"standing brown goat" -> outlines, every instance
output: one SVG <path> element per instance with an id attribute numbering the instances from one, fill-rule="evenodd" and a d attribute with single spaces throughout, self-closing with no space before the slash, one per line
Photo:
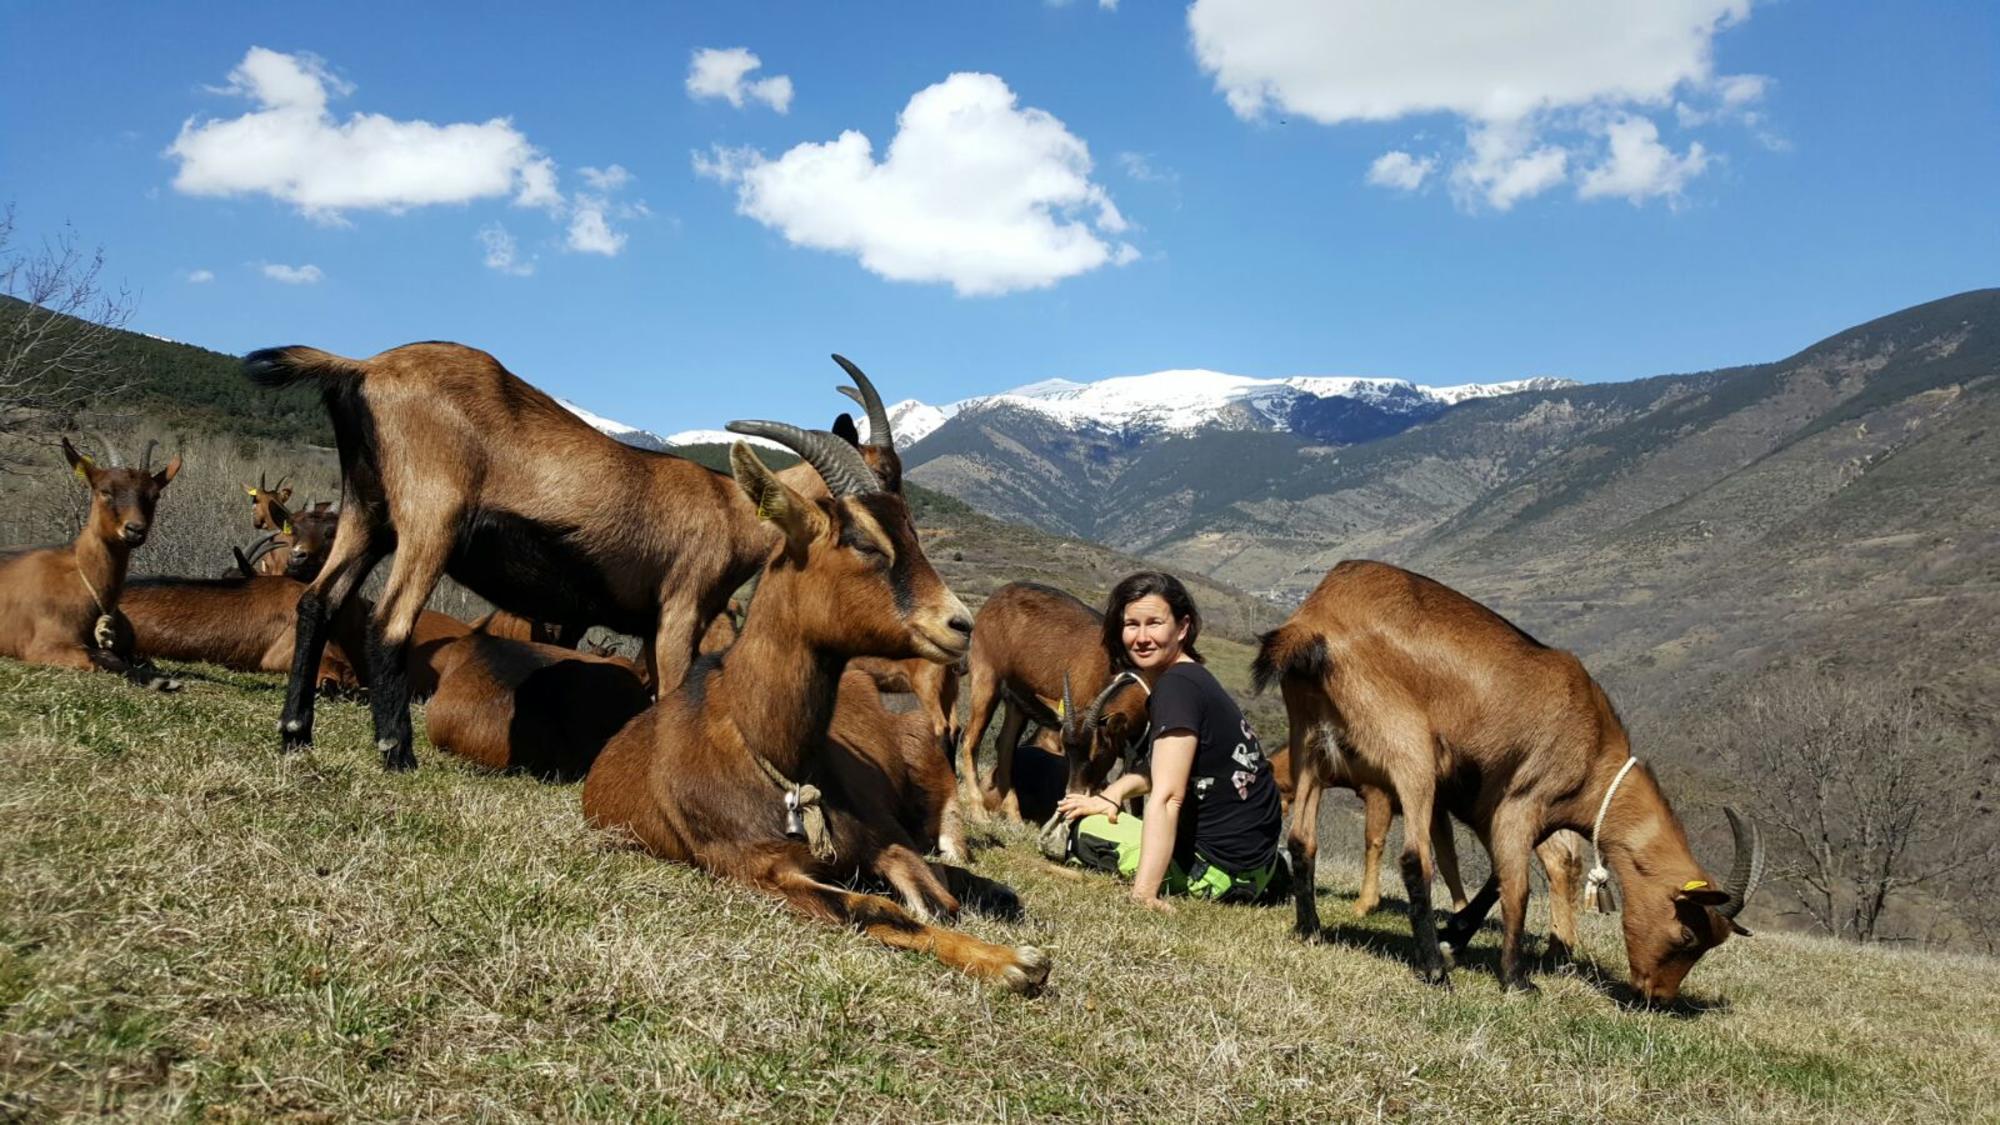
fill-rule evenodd
<path id="1" fill-rule="evenodd" d="M 988 799 L 1008 820 L 1020 821 L 1019 798 L 1013 786 L 1013 756 L 1027 722 L 1059 731 L 1073 792 L 1099 788 L 1121 752 L 1143 732 L 1147 722 L 1146 693 L 1127 679 L 1115 680 L 1111 660 L 1102 647 L 1102 615 L 1066 592 L 1035 583 L 1015 582 L 997 589 L 979 610 L 970 657 L 970 714 L 959 747 L 960 804 L 967 810 L 986 810 Z M 996 748 L 996 765 L 988 785 L 979 784 L 975 755 L 996 709 L 1003 701 L 1008 705 Z"/>
<path id="2" fill-rule="evenodd" d="M 325 636 L 325 623 L 392 550 L 396 560 L 370 629 L 370 693 L 378 749 L 387 768 L 406 769 L 416 764 L 401 653 L 437 580 L 446 573 L 502 609 L 530 619 L 608 628 L 648 639 L 655 682 L 663 692 L 681 680 L 703 629 L 768 555 L 773 536 L 729 477 L 679 457 L 635 449 L 607 437 L 476 349 L 448 343 L 419 343 L 355 361 L 303 346 L 264 350 L 245 357 L 245 375 L 264 387 L 310 381 L 320 386 L 336 435 L 344 481 L 339 530 L 325 568 L 300 600 L 295 657 L 280 730 L 288 748 L 311 744 L 313 696 L 308 682 Z"/>
<path id="3" fill-rule="evenodd" d="M 1265 636 L 1254 667 L 1258 686 L 1281 682 L 1291 724 L 1295 802 L 1310 809 L 1337 756 L 1357 780 L 1393 790 L 1410 823 L 1427 823 L 1441 806 L 1474 828 L 1492 857 L 1503 922 L 1500 979 L 1507 988 L 1533 990 L 1519 957 L 1531 854 L 1537 844 L 1562 828 L 1584 833 L 1603 823 L 1596 840 L 1625 892 L 1624 928 L 1633 989 L 1650 1002 L 1672 1002 L 1685 975 L 1702 954 L 1743 929 L 1734 922 L 1762 872 L 1761 841 L 1730 811 L 1737 849 L 1729 883 L 1719 884 L 1691 854 L 1684 830 L 1648 769 L 1631 767 L 1630 741 L 1608 698 L 1572 654 L 1544 646 L 1491 610 L 1432 580 L 1382 563 L 1347 560 L 1334 568 L 1285 624 Z M 1408 894 L 1419 975 L 1438 984 L 1448 980 L 1430 899 L 1433 864 L 1428 833 L 1406 832 L 1401 867 Z M 1313 937 L 1320 926 L 1313 898 L 1312 818 L 1294 815 L 1290 835 L 1298 932 Z"/>
<path id="4" fill-rule="evenodd" d="M 0 654 L 33 663 L 80 669 L 96 668 L 121 674 L 138 685 L 173 691 L 179 684 L 148 669 L 137 667 L 115 653 L 117 605 L 126 581 L 131 551 L 144 543 L 150 532 L 158 497 L 182 466 L 178 455 L 157 473 L 149 471 L 153 443 L 149 443 L 140 468 L 121 467 L 107 444 L 112 467 L 100 467 L 63 439 L 60 446 L 72 471 L 91 489 L 90 508 L 80 535 L 70 545 L 0 551 Z"/>
<path id="5" fill-rule="evenodd" d="M 901 497 L 884 489 L 851 446 L 830 434 L 765 423 L 731 423 L 732 431 L 773 437 L 793 448 L 822 476 L 832 495 L 815 502 L 778 480 L 744 443 L 732 447 L 732 467 L 749 504 L 780 531 L 740 636 L 724 654 L 696 662 L 684 682 L 620 732 L 598 758 L 585 783 L 582 808 L 592 823 L 630 833 L 648 851 L 772 893 L 808 917 L 851 926 L 893 947 L 933 954 L 954 967 L 1025 992 L 1040 989 L 1050 964 L 1038 949 L 991 944 L 925 920 L 957 913 L 962 897 L 1015 906 L 1011 892 L 955 867 L 925 864 L 915 842 L 896 820 L 859 811 L 880 787 L 871 781 L 858 793 L 828 763 L 827 739 L 845 663 L 857 655 L 956 661 L 968 647 L 973 621 L 926 560 Z M 906 905 L 840 885 L 863 875 L 889 884 Z"/>

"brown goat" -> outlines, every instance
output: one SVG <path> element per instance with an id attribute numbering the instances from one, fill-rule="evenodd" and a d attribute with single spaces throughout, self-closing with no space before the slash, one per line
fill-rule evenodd
<path id="1" fill-rule="evenodd" d="M 1110 656 L 1102 649 L 1102 615 L 1066 592 L 1035 583 L 1015 582 L 997 589 L 979 610 L 970 657 L 970 714 L 959 745 L 958 774 L 962 807 L 983 812 L 990 805 L 1011 821 L 1020 821 L 1019 798 L 1013 786 L 1013 756 L 1027 722 L 1058 731 L 1070 773 L 1069 790 L 1080 793 L 1101 786 L 1117 758 L 1148 724 L 1145 693 L 1127 679 L 1115 681 Z M 996 709 L 1004 701 L 1008 706 L 996 747 L 996 765 L 989 783 L 980 785 L 975 754 Z M 1077 699 L 1090 701 L 1079 710 Z"/>
<path id="2" fill-rule="evenodd" d="M 558 622 L 531 620 L 497 609 L 472 622 L 471 631 L 507 640 L 544 645 L 567 650 L 577 650 L 589 626 Z"/>
<path id="3" fill-rule="evenodd" d="M 852 667 L 841 677 L 829 731 L 827 765 L 841 792 L 850 798 L 849 810 L 867 823 L 898 823 L 920 853 L 933 850 L 950 862 L 965 862 L 969 856 L 950 763 L 938 750 L 928 717 L 920 712 L 898 713 L 887 710 L 873 677 Z"/>
<path id="4" fill-rule="evenodd" d="M 1601 847 L 1627 896 L 1623 921 L 1633 989 L 1649 1002 L 1672 1003 L 1687 972 L 1704 952 L 1743 930 L 1733 921 L 1761 875 L 1761 841 L 1730 811 L 1738 851 L 1729 883 L 1720 885 L 1692 855 L 1683 828 L 1648 769 L 1628 769 L 1629 739 L 1607 697 L 1572 654 L 1543 645 L 1489 609 L 1433 580 L 1381 563 L 1349 560 L 1335 567 L 1285 624 L 1265 636 L 1254 669 L 1259 688 L 1281 682 L 1291 725 L 1290 749 L 1295 799 L 1303 810 L 1316 807 L 1318 789 L 1335 773 L 1334 756 L 1357 780 L 1392 790 L 1411 823 L 1426 823 L 1443 808 L 1475 829 L 1492 858 L 1503 926 L 1500 978 L 1506 988 L 1533 990 L 1519 956 L 1531 852 L 1558 830 L 1589 832 L 1602 811 Z M 1406 832 L 1401 867 L 1409 899 L 1418 973 L 1435 984 L 1448 982 L 1430 897 L 1433 863 L 1428 833 Z M 1311 938 L 1320 927 L 1313 897 L 1313 817 L 1294 815 L 1290 835 L 1298 932 Z M 1445 936 L 1460 944 L 1478 918 L 1460 916 Z"/>
<path id="5" fill-rule="evenodd" d="M 555 646 L 500 638 L 475 631 L 441 650 L 438 686 L 426 710 L 427 733 L 434 746 L 495 770 L 524 772 L 548 780 L 574 780 L 583 777 L 607 741 L 652 702 L 636 666 L 622 659 L 592 656 Z"/>
<path id="6" fill-rule="evenodd" d="M 91 489 L 90 509 L 78 537 L 69 545 L 0 551 L 0 654 L 32 663 L 79 669 L 95 668 L 120 674 L 141 686 L 173 691 L 179 684 L 116 654 L 116 610 L 126 581 L 131 551 L 144 543 L 150 531 L 158 497 L 182 466 L 178 455 L 157 473 L 149 471 L 153 443 L 148 444 L 141 468 L 121 467 L 107 443 L 108 469 L 77 452 L 65 436 L 60 445 L 71 470 Z"/>
<path id="7" fill-rule="evenodd" d="M 242 485 L 253 507 L 253 530 L 277 532 L 284 524 L 284 516 L 273 508 L 282 509 L 289 503 L 293 490 L 282 476 L 277 486 L 267 485 L 264 474 L 260 472 L 258 486 Z"/>
<path id="8" fill-rule="evenodd" d="M 144 658 L 206 663 L 242 671 L 283 672 L 291 665 L 297 600 L 305 584 L 287 577 L 252 574 L 218 579 L 144 578 L 129 582 L 117 606 L 129 629 L 128 650 Z M 326 647 L 315 682 L 322 689 L 351 689 L 361 685 L 342 644 L 338 639 Z"/>
<path id="9" fill-rule="evenodd" d="M 765 423 L 731 423 L 732 431 L 775 437 L 798 451 L 826 481 L 832 495 L 814 502 L 783 483 L 742 442 L 732 447 L 732 467 L 749 504 L 780 531 L 740 637 L 725 653 L 696 662 L 683 683 L 613 737 L 586 778 L 582 806 L 591 823 L 629 833 L 647 851 L 771 893 L 807 916 L 851 926 L 892 947 L 932 954 L 958 969 L 1027 992 L 1039 989 L 1048 974 L 1048 958 L 1035 948 L 999 946 L 929 922 L 927 916 L 955 916 L 962 898 L 1018 910 L 1012 892 L 958 868 L 924 863 L 915 840 L 895 818 L 861 813 L 886 788 L 873 778 L 857 791 L 828 762 L 829 733 L 845 663 L 857 655 L 956 661 L 967 649 L 973 621 L 927 561 L 900 495 L 884 490 L 851 446 L 830 434 Z M 863 876 L 889 884 L 906 905 L 840 885 Z"/>
<path id="10" fill-rule="evenodd" d="M 393 549 L 396 562 L 370 628 L 370 691 L 378 748 L 388 769 L 414 767 L 407 685 L 398 659 L 435 584 L 446 573 L 500 608 L 534 620 L 601 626 L 648 639 L 654 683 L 666 690 L 680 681 L 706 627 L 733 591 L 763 564 L 774 537 L 729 478 L 683 458 L 631 448 L 607 437 L 476 349 L 445 343 L 410 344 L 359 362 L 302 346 L 259 351 L 245 358 L 245 375 L 265 387 L 310 381 L 320 386 L 336 435 L 344 482 L 339 530 L 325 568 L 300 600 L 297 645 L 280 731 L 288 748 L 311 744 L 313 696 L 306 681 L 325 637 L 325 622 Z"/>
<path id="11" fill-rule="evenodd" d="M 274 531 L 267 537 L 269 550 L 261 550 L 254 563 L 259 574 L 286 576 L 302 582 L 310 582 L 318 575 L 331 551 L 338 527 L 339 513 L 330 501 L 310 503 L 298 513 L 292 513 L 280 502 L 269 498 L 258 506 L 259 522 L 267 518 L 272 521 Z"/>
<path id="12" fill-rule="evenodd" d="M 889 661 L 871 657 L 857 659 L 850 665 L 872 676 L 879 691 L 912 694 L 930 721 L 934 742 L 948 762 L 958 735 L 956 715 L 960 668 L 922 660 Z M 832 358 L 848 375 L 854 385 L 834 388 L 860 405 L 869 427 L 864 439 L 850 413 L 836 416 L 831 432 L 856 448 L 885 490 L 902 495 L 903 468 L 884 403 L 869 377 L 847 358 L 834 353 Z M 779 479 L 811 500 L 827 495 L 826 486 L 808 465 L 798 464 L 778 472 Z M 710 650 L 705 640 L 703 650 Z"/>

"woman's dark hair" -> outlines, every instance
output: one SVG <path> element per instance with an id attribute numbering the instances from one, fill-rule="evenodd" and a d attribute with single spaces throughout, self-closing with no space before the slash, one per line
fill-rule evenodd
<path id="1" fill-rule="evenodd" d="M 1123 610 L 1132 602 L 1148 596 L 1159 596 L 1166 602 L 1175 620 L 1187 622 L 1187 632 L 1181 650 L 1191 659 L 1199 663 L 1206 663 L 1195 646 L 1201 631 L 1201 616 L 1185 586 L 1172 575 L 1157 571 L 1146 571 L 1130 575 L 1118 583 L 1110 593 L 1102 622 L 1102 643 L 1115 669 L 1127 669 L 1133 667 L 1122 640 Z"/>

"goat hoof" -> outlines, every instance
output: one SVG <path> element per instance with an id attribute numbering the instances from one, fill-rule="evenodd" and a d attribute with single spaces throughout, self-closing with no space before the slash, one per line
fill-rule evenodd
<path id="1" fill-rule="evenodd" d="M 1308 928 L 1294 927 L 1293 936 L 1297 941 L 1307 945 L 1317 945 L 1324 944 L 1325 940 L 1322 932 L 1318 927 Z"/>
<path id="2" fill-rule="evenodd" d="M 416 769 L 417 761 L 411 748 L 394 740 L 382 740 L 377 743 L 378 749 L 382 755 L 384 769 L 394 772 L 404 772 Z"/>
<path id="3" fill-rule="evenodd" d="M 1031 996 L 1039 993 L 1045 985 L 1052 966 L 1051 960 L 1046 953 L 1034 946 L 1021 946 L 1014 948 L 1015 964 L 1008 966 L 1003 972 L 1003 980 L 1011 990 L 1021 994 Z"/>
<path id="4" fill-rule="evenodd" d="M 1446 992 L 1452 991 L 1452 986 L 1448 969 L 1443 965 L 1419 967 L 1416 971 L 1418 978 L 1427 984 L 1437 987 Z"/>
<path id="5" fill-rule="evenodd" d="M 1527 996 L 1534 996 L 1540 993 L 1540 988 L 1525 976 L 1502 981 L 1502 992 Z"/>

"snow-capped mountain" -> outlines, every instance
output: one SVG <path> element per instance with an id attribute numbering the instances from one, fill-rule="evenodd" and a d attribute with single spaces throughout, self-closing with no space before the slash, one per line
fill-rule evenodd
<path id="1" fill-rule="evenodd" d="M 978 396 L 936 406 L 908 398 L 889 407 L 890 422 L 900 447 L 911 447 L 959 415 L 1006 408 L 1025 409 L 1073 430 L 1110 431 L 1133 437 L 1183 436 L 1206 430 L 1298 431 L 1318 436 L 1328 399 L 1343 407 L 1358 403 L 1367 413 L 1404 418 L 1399 428 L 1467 400 L 1522 392 L 1552 390 L 1577 385 L 1573 380 L 1547 377 L 1431 388 L 1392 378 L 1306 376 L 1265 379 L 1191 368 L 1080 383 L 1060 378 L 1040 381 L 994 395 Z M 657 450 L 700 444 L 728 444 L 738 436 L 719 429 L 693 429 L 662 436 L 606 418 L 561 399 L 562 404 L 598 430 L 636 447 Z M 865 439 L 867 422 L 857 420 Z"/>
<path id="2" fill-rule="evenodd" d="M 1302 407 L 1327 399 L 1349 400 L 1389 415 L 1430 414 L 1467 400 L 1531 391 L 1553 390 L 1576 385 L 1572 380 L 1548 377 L 1432 388 L 1393 378 L 1307 376 L 1265 379 L 1192 368 L 1110 378 L 1087 383 L 1053 378 L 989 396 L 980 396 L 938 406 L 906 399 L 889 410 L 899 444 L 912 445 L 960 414 L 1006 407 L 1034 412 L 1073 430 L 1099 429 L 1139 436 L 1180 436 L 1208 429 L 1286 431 L 1294 429 Z"/>
<path id="3" fill-rule="evenodd" d="M 673 444 L 677 444 L 669 438 L 601 416 L 565 399 L 557 398 L 558 403 L 595 429 L 625 444 L 652 451 L 665 451 Z"/>

